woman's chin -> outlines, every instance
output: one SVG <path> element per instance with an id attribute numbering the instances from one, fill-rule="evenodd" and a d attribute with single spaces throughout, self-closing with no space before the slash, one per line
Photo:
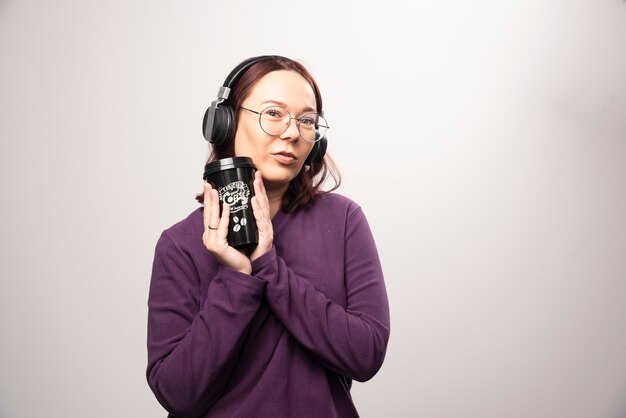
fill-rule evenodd
<path id="1" fill-rule="evenodd" d="M 265 175 L 271 176 L 277 181 L 281 179 L 289 181 L 295 177 L 296 177 L 301 167 L 300 161 L 295 161 L 289 164 L 285 164 L 275 159 L 270 159 L 269 161 L 265 161 L 261 164 L 257 164 L 257 168 Z"/>
<path id="2" fill-rule="evenodd" d="M 261 171 L 266 188 L 272 187 L 273 188 L 280 188 L 288 186 L 291 180 L 297 176 L 297 172 L 294 172 L 294 170 L 288 170 L 265 167 L 265 171 L 262 167 L 256 167 Z"/>

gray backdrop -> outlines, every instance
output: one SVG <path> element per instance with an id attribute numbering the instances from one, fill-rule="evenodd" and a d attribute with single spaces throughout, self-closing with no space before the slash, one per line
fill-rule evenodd
<path id="1" fill-rule="evenodd" d="M 9 418 L 56 417 L 165 417 L 145 382 L 147 294 L 154 246 L 161 231 L 193 211 L 207 149 L 201 135 L 201 117 L 230 69 L 249 56 L 274 52 L 302 60 L 319 80 L 331 126 L 329 152 L 336 158 L 345 179 L 340 192 L 362 204 L 377 241 L 385 271 L 392 312 L 392 332 L 386 363 L 373 381 L 353 386 L 354 399 L 363 417 L 494 418 L 618 418 L 626 415 L 626 3 L 620 0 L 383 1 L 250 2 L 170 1 L 0 0 L 0 182 L 2 201 L 0 250 L 0 416 Z"/>

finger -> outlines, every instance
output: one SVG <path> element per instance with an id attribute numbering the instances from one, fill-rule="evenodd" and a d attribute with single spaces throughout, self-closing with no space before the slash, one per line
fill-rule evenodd
<path id="1" fill-rule="evenodd" d="M 225 240 L 228 232 L 230 209 L 229 205 L 224 203 L 222 208 L 222 212 L 217 231 L 218 232 L 218 236 L 223 237 Z"/>
<path id="2" fill-rule="evenodd" d="M 262 176 L 262 173 L 259 171 L 258 170 L 255 174 L 255 182 L 257 186 L 257 187 L 262 194 L 266 194 L 266 192 Z"/>
<path id="3" fill-rule="evenodd" d="M 267 252 L 273 245 L 273 228 L 271 220 L 270 207 L 269 202 L 263 181 L 261 172 L 256 172 L 255 177 L 254 186 L 256 195 L 252 199 L 252 207 L 259 234 L 258 235 L 258 244 L 250 256 L 251 261 L 255 260 L 259 257 Z"/>
<path id="4" fill-rule="evenodd" d="M 263 203 L 263 199 L 260 194 L 254 196 L 251 201 L 253 214 L 258 228 L 260 230 L 265 229 L 264 223 L 271 222 L 270 217 L 269 210 Z"/>
<path id="5" fill-rule="evenodd" d="M 254 188 L 255 186 L 255 193 L 259 198 L 259 203 L 262 209 L 269 211 L 269 202 L 267 196 L 266 190 L 262 179 L 262 175 L 260 171 L 255 172 Z"/>
<path id="6" fill-rule="evenodd" d="M 253 197 L 252 197 L 251 201 L 254 217 L 255 215 L 255 221 L 256 219 L 258 225 L 259 221 L 259 220 L 261 209 L 259 202 L 259 196 L 257 195 Z"/>
<path id="7" fill-rule="evenodd" d="M 214 231 L 218 228 L 219 220 L 220 220 L 219 197 L 217 190 L 213 189 L 210 191 L 211 197 L 210 207 L 207 227 L 210 231 Z"/>
<path id="8" fill-rule="evenodd" d="M 262 238 L 263 235 L 268 232 L 271 231 L 272 227 L 271 219 L 269 211 L 261 205 L 262 200 L 257 196 L 252 197 L 252 208 L 254 217 L 259 234 L 259 238 Z"/>
<path id="9" fill-rule="evenodd" d="M 210 184 L 206 182 L 204 184 L 204 197 L 203 204 L 204 202 L 203 218 L 203 222 L 206 230 L 209 224 L 209 220 L 211 204 L 211 192 L 212 188 Z"/>

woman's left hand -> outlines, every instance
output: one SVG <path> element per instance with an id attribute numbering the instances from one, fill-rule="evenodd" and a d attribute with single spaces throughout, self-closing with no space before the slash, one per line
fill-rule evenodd
<path id="1" fill-rule="evenodd" d="M 255 248 L 250 256 L 250 260 L 253 261 L 270 250 L 273 244 L 273 228 L 271 220 L 270 207 L 267 195 L 262 178 L 261 172 L 257 171 L 255 174 L 255 178 L 253 183 L 255 194 L 251 202 L 254 215 L 257 226 L 259 238 L 257 247 Z"/>

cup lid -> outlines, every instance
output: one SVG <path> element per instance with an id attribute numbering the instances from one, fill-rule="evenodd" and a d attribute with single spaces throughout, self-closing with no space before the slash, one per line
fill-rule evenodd
<path id="1" fill-rule="evenodd" d="M 205 165 L 204 174 L 203 178 L 205 179 L 215 173 L 221 171 L 236 168 L 248 168 L 257 169 L 250 157 L 236 156 L 213 161 Z"/>

